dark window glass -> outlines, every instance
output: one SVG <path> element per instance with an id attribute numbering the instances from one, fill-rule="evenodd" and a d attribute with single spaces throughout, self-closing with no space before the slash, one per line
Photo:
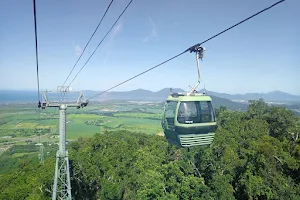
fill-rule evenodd
<path id="1" fill-rule="evenodd" d="M 177 102 L 173 101 L 168 101 L 166 105 L 165 113 L 165 117 L 168 118 L 175 118 L 176 109 L 177 105 Z"/>
<path id="2" fill-rule="evenodd" d="M 178 102 L 174 101 L 168 101 L 165 106 L 166 106 L 165 109 L 165 119 L 163 119 L 167 129 L 172 129 L 170 130 L 174 129 L 174 122 L 177 105 Z"/>
<path id="3" fill-rule="evenodd" d="M 215 120 L 214 111 L 211 102 L 197 101 L 184 101 L 186 102 L 181 102 L 178 111 L 177 121 L 180 123 L 188 124 L 199 123 L 203 123 L 214 122 Z"/>

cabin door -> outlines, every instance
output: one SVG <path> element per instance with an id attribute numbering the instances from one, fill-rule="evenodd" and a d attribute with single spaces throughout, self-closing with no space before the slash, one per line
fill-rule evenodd
<path id="1" fill-rule="evenodd" d="M 179 102 L 173 101 L 167 101 L 165 105 L 165 111 L 163 120 L 162 124 L 163 124 L 164 133 L 168 140 L 177 141 L 177 135 L 175 131 L 175 121 L 176 113 L 177 103 Z"/>

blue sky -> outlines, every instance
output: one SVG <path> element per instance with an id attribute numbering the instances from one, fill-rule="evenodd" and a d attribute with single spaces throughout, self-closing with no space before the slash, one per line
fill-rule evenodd
<path id="1" fill-rule="evenodd" d="M 134 0 L 119 22 L 71 86 L 75 90 L 104 90 L 177 54 L 195 44 L 204 40 L 222 30 L 266 7 L 276 2 L 275 0 L 209 0 Z M 202 77 L 201 88 L 205 85 L 208 90 L 231 93 L 266 92 L 278 90 L 300 95 L 300 55 L 300 25 L 299 0 L 288 0 L 283 3 L 203 45 L 206 49 L 202 65 Z M 40 72 L 40 84 L 42 89 L 54 89 L 57 85 L 61 86 L 102 16 L 110 0 L 85 0 L 43 1 L 37 0 L 37 14 Z M 1 0 L 0 5 L 0 89 L 36 89 L 36 74 L 33 11 L 32 0 Z M 188 85 L 195 85 L 197 78 L 195 55 L 187 53 L 182 56 L 138 78 L 115 89 L 117 91 L 124 91 L 141 88 L 155 91 L 167 87 L 189 89 Z M 71 76 L 70 81 L 83 64 L 126 5 L 130 0 L 115 0 L 101 26 Z"/>

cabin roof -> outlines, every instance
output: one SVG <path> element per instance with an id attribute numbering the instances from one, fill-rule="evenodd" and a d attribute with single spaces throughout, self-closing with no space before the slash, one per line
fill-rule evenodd
<path id="1" fill-rule="evenodd" d="M 211 97 L 206 95 L 193 95 L 189 96 L 182 94 L 177 94 L 179 95 L 173 94 L 168 96 L 167 101 L 212 101 Z"/>

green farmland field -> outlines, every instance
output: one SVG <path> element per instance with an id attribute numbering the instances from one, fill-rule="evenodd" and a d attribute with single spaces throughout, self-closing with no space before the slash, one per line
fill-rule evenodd
<path id="1" fill-rule="evenodd" d="M 96 133 L 102 133 L 106 131 L 123 130 L 127 130 L 149 134 L 157 134 L 162 132 L 160 124 L 163 109 L 159 103 L 149 103 L 118 101 L 106 101 L 108 102 L 92 103 L 84 108 L 79 110 L 71 108 L 67 110 L 67 140 L 75 140 L 81 137 L 91 137 Z M 24 104 L 20 105 L 0 105 L 0 148 L 4 149 L 13 144 L 25 144 L 29 142 L 58 142 L 59 128 L 59 110 L 54 108 L 48 108 L 44 110 L 39 110 L 34 104 Z"/>
<path id="2" fill-rule="evenodd" d="M 78 114 L 76 115 L 71 115 L 67 116 L 72 120 L 67 124 L 67 139 L 75 139 L 81 137 L 90 137 L 96 133 L 100 133 L 106 130 L 130 130 L 134 129 L 137 131 L 145 133 L 155 134 L 161 131 L 160 126 L 160 120 L 150 119 L 145 118 L 135 117 L 131 115 L 127 116 L 127 115 L 121 116 L 123 115 L 112 116 L 114 117 L 106 116 L 102 116 L 91 114 Z M 84 122 L 94 122 L 99 120 L 103 121 L 98 126 L 92 125 L 88 125 Z"/>

